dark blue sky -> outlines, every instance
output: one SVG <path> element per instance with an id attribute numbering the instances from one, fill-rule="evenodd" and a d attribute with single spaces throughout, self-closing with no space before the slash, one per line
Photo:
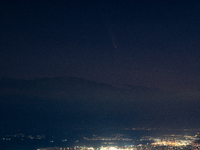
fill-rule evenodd
<path id="1" fill-rule="evenodd" d="M 1 52 L 1 77 L 5 77 L 31 79 L 41 77 L 74 76 L 85 78 L 97 81 L 115 84 L 125 84 L 129 83 L 138 85 L 157 86 L 162 87 L 171 85 L 163 85 L 173 81 L 174 86 L 179 86 L 189 84 L 190 87 L 194 83 L 199 81 L 200 72 L 199 45 L 200 34 L 199 33 L 200 17 L 199 1 L 181 1 L 175 1 L 92 1 L 7 1 L 1 1 L 1 42 L 0 46 Z"/>
<path id="2" fill-rule="evenodd" d="M 117 122 L 125 122 L 132 119 L 132 123 L 150 123 L 153 118 L 155 126 L 160 119 L 162 124 L 167 124 L 169 120 L 173 124 L 186 124 L 189 118 L 190 123 L 194 123 L 199 114 L 198 110 L 200 94 L 200 28 L 200 3 L 198 0 L 188 1 L 181 0 L 153 1 L 148 0 L 90 1 L 65 1 L 37 0 L 27 1 L 23 0 L 13 1 L 2 0 L 0 6 L 0 77 L 20 79 L 27 79 L 25 80 L 11 80 L 3 78 L 0 80 L 1 96 L 9 96 L 18 95 L 15 101 L 9 98 L 2 98 L 1 102 L 4 113 L 12 117 L 3 116 L 10 119 L 2 123 L 5 127 L 11 122 L 15 115 L 27 117 L 25 111 L 32 115 L 32 111 L 26 111 L 33 106 L 33 118 L 37 119 L 37 115 L 40 111 L 47 114 L 46 120 L 52 120 L 52 114 L 62 121 L 66 114 L 73 119 L 73 117 L 82 118 L 82 124 L 88 121 L 87 115 L 94 119 L 101 113 L 100 122 L 114 120 L 113 125 Z M 47 99 L 50 97 L 56 99 L 64 99 L 67 101 L 52 101 L 54 102 L 40 101 L 39 99 Z M 76 106 L 77 102 L 85 107 L 82 111 L 80 105 Z M 102 85 L 102 82 L 113 85 L 113 87 L 109 85 Z M 25 101 L 26 96 L 33 98 Z M 105 114 L 100 111 L 106 108 Z M 71 103 L 71 98 L 77 99 Z M 69 107 L 68 112 L 64 107 Z M 97 108 L 98 112 L 92 113 Z M 53 108 L 51 113 L 48 108 Z M 70 111 L 74 108 L 77 112 Z M 43 115 L 39 117 L 43 121 Z M 14 107 L 16 110 L 11 113 Z M 70 76 L 75 78 L 65 78 Z M 46 78 L 34 80 L 36 78 Z M 33 97 L 37 97 L 36 101 Z M 121 121 L 117 119 L 121 117 Z"/>

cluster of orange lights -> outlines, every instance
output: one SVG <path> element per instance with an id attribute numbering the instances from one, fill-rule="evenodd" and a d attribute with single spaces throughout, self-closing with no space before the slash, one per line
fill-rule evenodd
<path id="1" fill-rule="evenodd" d="M 190 144 L 190 142 L 183 140 L 179 141 L 159 141 L 155 143 L 150 144 L 153 145 L 160 145 L 173 146 L 185 146 Z"/>

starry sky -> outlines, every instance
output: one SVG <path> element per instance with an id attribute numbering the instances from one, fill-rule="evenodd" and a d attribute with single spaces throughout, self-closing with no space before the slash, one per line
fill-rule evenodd
<path id="1" fill-rule="evenodd" d="M 108 84 L 120 88 L 134 86 L 162 90 L 180 95 L 190 101 L 197 101 L 200 97 L 200 11 L 199 7 L 200 3 L 198 0 L 190 1 L 181 0 L 155 1 L 140 0 L 92 1 L 86 0 L 84 1 L 70 0 L 62 1 L 40 0 L 28 1 L 22 0 L 16 1 L 12 0 L 8 1 L 4 0 L 0 2 L 0 70 L 0 78 L 4 77 L 19 80 L 33 80 L 37 78 L 76 77 L 99 83 Z"/>

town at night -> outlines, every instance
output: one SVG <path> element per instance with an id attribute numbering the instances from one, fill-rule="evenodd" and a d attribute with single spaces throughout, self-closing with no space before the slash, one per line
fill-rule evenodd
<path id="1" fill-rule="evenodd" d="M 200 0 L 69 0 L 0 0 L 0 7 L 0 142 L 0 150 L 193 150 L 200 149 L 200 42 Z"/>

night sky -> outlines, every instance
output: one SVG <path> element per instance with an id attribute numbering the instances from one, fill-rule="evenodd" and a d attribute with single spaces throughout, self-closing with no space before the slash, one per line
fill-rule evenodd
<path id="1" fill-rule="evenodd" d="M 68 125 L 75 126 L 86 124 L 100 125 L 138 126 L 142 125 L 151 126 L 157 125 L 164 126 L 168 124 L 177 127 L 191 126 L 200 127 L 199 111 L 200 87 L 200 2 L 196 0 L 191 1 L 177 0 L 158 1 L 142 0 L 85 1 L 67 0 L 48 1 L 42 0 L 23 1 L 1 0 L 0 5 L 0 61 L 1 105 L 2 109 L 1 122 L 2 130 L 12 123 L 16 125 L 9 128 L 20 128 L 25 127 L 19 123 L 32 124 L 33 128 L 37 128 L 36 122 L 40 122 L 40 126 L 50 123 L 49 128 Z M 51 122 L 52 118 L 57 118 L 58 124 Z"/>

